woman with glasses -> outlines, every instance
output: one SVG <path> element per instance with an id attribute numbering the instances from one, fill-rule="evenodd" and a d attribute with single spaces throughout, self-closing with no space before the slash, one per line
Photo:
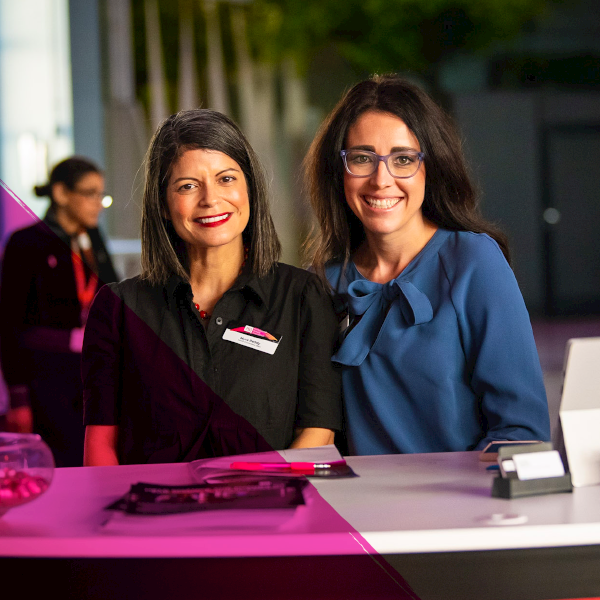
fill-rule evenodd
<path id="1" fill-rule="evenodd" d="M 35 187 L 36 196 L 49 198 L 51 202 L 43 221 L 13 234 L 6 247 L 3 260 L 0 302 L 0 345 L 3 373 L 10 391 L 10 410 L 7 416 L 8 426 L 13 430 L 38 432 L 52 449 L 57 466 L 82 466 L 84 432 L 80 362 L 84 328 L 91 303 L 98 288 L 105 282 L 114 282 L 117 278 L 98 226 L 104 195 L 104 177 L 97 166 L 85 158 L 71 157 L 59 163 L 52 169 L 48 184 Z"/>
<path id="2" fill-rule="evenodd" d="M 338 326 L 329 295 L 313 273 L 277 262 L 281 248 L 270 213 L 266 184 L 259 160 L 238 127 L 227 117 L 215 111 L 199 109 L 174 114 L 160 125 L 148 149 L 142 215 L 142 276 L 104 287 L 95 299 L 86 330 L 82 364 L 86 424 L 85 465 L 177 462 L 242 453 L 332 444 L 334 431 L 341 428 L 340 376 L 330 361 Z"/>
<path id="3" fill-rule="evenodd" d="M 311 246 L 312 267 L 332 288 L 344 319 L 342 340 L 332 360 L 341 365 L 349 450 L 355 454 L 442 452 L 480 449 L 493 440 L 549 440 L 548 410 L 541 370 L 526 308 L 509 263 L 506 239 L 480 216 L 458 137 L 445 113 L 421 89 L 393 75 L 369 79 L 354 86 L 342 99 L 322 126 L 312 145 L 306 163 L 311 200 L 321 230 Z"/>

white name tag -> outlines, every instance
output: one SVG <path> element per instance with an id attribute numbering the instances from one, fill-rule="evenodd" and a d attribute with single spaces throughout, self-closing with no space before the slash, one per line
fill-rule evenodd
<path id="1" fill-rule="evenodd" d="M 223 334 L 222 339 L 248 347 L 269 354 L 274 354 L 282 338 L 281 335 L 277 337 L 269 333 L 250 326 L 246 326 L 233 329 L 227 328 Z"/>
<path id="2" fill-rule="evenodd" d="M 547 451 L 516 454 L 511 457 L 519 480 L 526 480 L 565 476 L 564 467 L 559 453 L 555 450 Z"/>

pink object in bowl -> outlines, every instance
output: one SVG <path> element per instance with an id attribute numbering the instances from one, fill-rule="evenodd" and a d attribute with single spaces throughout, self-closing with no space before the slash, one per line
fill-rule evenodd
<path id="1" fill-rule="evenodd" d="M 9 509 L 31 501 L 43 494 L 48 488 L 52 480 L 55 465 L 51 451 L 38 434 L 32 434 L 0 433 L 0 517 Z"/>

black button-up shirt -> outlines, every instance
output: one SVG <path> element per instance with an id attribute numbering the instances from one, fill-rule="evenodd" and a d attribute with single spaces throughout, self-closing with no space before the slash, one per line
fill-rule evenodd
<path id="1" fill-rule="evenodd" d="M 121 463 L 193 460 L 198 457 L 285 448 L 292 443 L 294 428 L 318 427 L 339 430 L 341 426 L 340 378 L 330 359 L 338 328 L 329 297 L 314 274 L 280 263 L 264 279 L 245 272 L 219 301 L 205 330 L 193 305 L 191 285 L 173 276 L 165 286 L 152 286 L 138 278 L 104 287 L 95 300 L 88 319 L 83 356 L 85 425 L 119 425 L 118 452 Z M 257 339 L 261 346 L 277 345 L 272 354 L 222 338 L 226 331 L 237 337 L 234 328 L 254 327 L 280 341 L 272 342 L 260 335 Z"/>

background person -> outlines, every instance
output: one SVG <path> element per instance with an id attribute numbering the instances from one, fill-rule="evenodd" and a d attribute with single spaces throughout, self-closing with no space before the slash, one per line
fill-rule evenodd
<path id="1" fill-rule="evenodd" d="M 7 427 L 12 430 L 39 433 L 52 449 L 57 466 L 78 466 L 82 464 L 84 432 L 80 364 L 83 331 L 91 302 L 101 282 L 114 282 L 117 278 L 97 225 L 104 195 L 104 178 L 98 167 L 85 158 L 71 157 L 59 163 L 52 169 L 49 182 L 34 189 L 38 196 L 49 196 L 51 203 L 43 221 L 12 234 L 5 249 L 0 290 L 0 346 L 3 374 L 9 390 L 11 407 L 7 415 Z"/>
<path id="2" fill-rule="evenodd" d="M 256 156 L 238 127 L 225 116 L 215 111 L 197 109 L 172 115 L 159 126 L 147 152 L 142 222 L 142 276 L 102 288 L 95 300 L 86 331 L 83 360 L 86 435 L 85 465 L 190 461 L 199 458 L 265 450 L 324 445 L 333 442 L 333 431 L 340 428 L 340 379 L 330 360 L 338 327 L 329 295 L 314 274 L 277 262 L 280 246 L 269 211 L 264 177 Z"/>
<path id="3" fill-rule="evenodd" d="M 446 114 L 420 89 L 398 77 L 376 77 L 353 86 L 328 117 L 312 145 L 306 163 L 313 206 L 321 232 L 313 247 L 313 267 L 332 287 L 348 314 L 348 327 L 333 360 L 341 365 L 348 441 L 351 452 L 361 454 L 441 452 L 480 449 L 492 440 L 550 439 L 548 409 L 539 361 L 526 308 L 509 263 L 505 238 L 481 218 L 457 137 Z"/>

